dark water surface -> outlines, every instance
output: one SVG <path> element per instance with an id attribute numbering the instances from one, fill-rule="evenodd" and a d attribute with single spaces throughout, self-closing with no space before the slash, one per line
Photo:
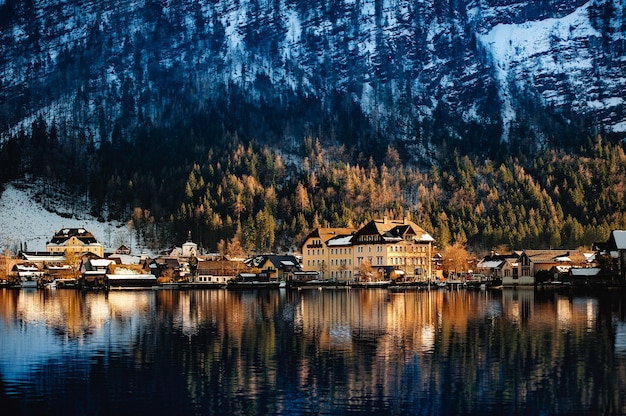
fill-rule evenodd
<path id="1" fill-rule="evenodd" d="M 160 290 L 83 293 L 71 290 L 0 290 L 0 414 L 126 415 L 239 414 L 329 414 L 509 415 L 626 414 L 626 297 L 624 291 L 588 296 L 519 290 L 487 291 L 423 291 L 394 293 L 383 289 L 361 290 L 241 291 L 209 290 L 186 291 Z"/>

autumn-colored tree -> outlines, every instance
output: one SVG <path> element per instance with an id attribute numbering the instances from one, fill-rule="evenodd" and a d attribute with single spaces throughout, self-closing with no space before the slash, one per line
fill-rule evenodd
<path id="1" fill-rule="evenodd" d="M 224 239 L 220 239 L 217 245 L 217 252 L 219 253 L 221 257 L 225 257 L 227 253 L 226 244 L 225 240 Z"/>
<path id="2" fill-rule="evenodd" d="M 443 261 L 443 268 L 444 274 L 451 275 L 449 274 L 468 272 L 468 261 L 470 256 L 464 245 L 456 241 L 454 244 L 445 248 L 442 253 Z"/>
<path id="3" fill-rule="evenodd" d="M 360 280 L 363 281 L 368 281 L 371 279 L 372 271 L 372 267 L 370 262 L 368 259 L 364 259 L 360 265 L 359 268 L 359 272 Z"/>
<path id="4" fill-rule="evenodd" d="M 244 256 L 244 251 L 241 245 L 240 236 L 242 231 L 237 231 L 235 235 L 229 240 L 228 245 L 227 253 L 230 258 L 238 258 Z"/>
<path id="5" fill-rule="evenodd" d="M 64 254 L 65 259 L 64 263 L 72 268 L 70 272 L 72 278 L 76 278 L 78 275 L 81 258 L 74 252 L 70 251 L 66 251 Z"/>

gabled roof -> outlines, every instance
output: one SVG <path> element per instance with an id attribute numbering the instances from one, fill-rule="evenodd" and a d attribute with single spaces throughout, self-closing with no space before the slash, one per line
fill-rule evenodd
<path id="1" fill-rule="evenodd" d="M 110 264 L 114 262 L 113 260 L 109 259 L 92 259 L 88 262 L 90 263 L 92 267 L 99 268 L 103 267 L 105 268 L 109 266 Z"/>
<path id="2" fill-rule="evenodd" d="M 547 249 L 545 250 L 524 250 L 524 254 L 535 264 L 558 263 L 564 263 L 585 264 L 587 260 L 584 253 L 573 250 L 555 250 Z"/>
<path id="3" fill-rule="evenodd" d="M 237 276 L 240 273 L 247 271 L 250 268 L 246 264 L 240 261 L 222 260 L 203 260 L 198 262 L 197 273 L 201 275 Z"/>
<path id="4" fill-rule="evenodd" d="M 84 244 L 97 244 L 98 242 L 92 233 L 83 228 L 63 228 L 55 233 L 55 234 L 49 243 L 54 244 L 62 244 L 69 240 L 70 238 L 75 237 L 79 240 Z"/>
<path id="5" fill-rule="evenodd" d="M 506 261 L 502 259 L 490 260 L 483 259 L 477 263 L 477 268 L 486 269 L 496 269 L 502 267 L 502 266 Z"/>
<path id="6" fill-rule="evenodd" d="M 608 245 L 613 249 L 622 250 L 626 250 L 626 230 L 612 230 L 608 243 Z"/>
<path id="7" fill-rule="evenodd" d="M 392 220 L 384 219 L 382 220 L 372 220 L 355 233 L 356 236 L 365 235 L 378 235 L 386 242 L 402 241 L 407 235 L 413 235 L 415 240 L 419 242 L 434 242 L 434 238 L 415 223 L 406 219 L 400 220 Z"/>
<path id="8" fill-rule="evenodd" d="M 324 243 L 337 236 L 344 235 L 342 236 L 352 235 L 356 230 L 352 228 L 341 228 L 317 228 L 312 231 L 307 236 L 304 241 L 305 242 L 312 238 L 318 238 Z"/>
<path id="9" fill-rule="evenodd" d="M 32 262 L 61 262 L 65 261 L 65 255 L 59 255 L 51 253 L 39 253 L 21 252 L 20 255 L 23 259 Z"/>
<path id="10" fill-rule="evenodd" d="M 488 256 L 486 256 L 481 260 L 477 263 L 477 268 L 488 269 L 498 269 L 503 267 L 506 263 L 510 263 L 512 259 L 513 260 L 517 260 L 519 257 L 519 255 L 515 253 L 507 254 L 498 254 L 494 252 Z"/>
<path id="11" fill-rule="evenodd" d="M 252 267 L 261 267 L 269 261 L 270 261 L 275 269 L 280 269 L 286 266 L 293 267 L 300 267 L 299 261 L 295 256 L 291 255 L 260 255 L 246 261 L 246 265 L 247 264 Z"/>

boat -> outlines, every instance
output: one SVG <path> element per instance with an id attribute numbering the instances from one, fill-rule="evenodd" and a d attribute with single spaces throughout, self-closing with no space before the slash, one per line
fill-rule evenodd
<path id="1" fill-rule="evenodd" d="M 105 279 L 105 285 L 108 289 L 141 288 L 151 288 L 158 285 L 156 276 L 152 274 L 106 274 Z"/>
<path id="2" fill-rule="evenodd" d="M 79 287 L 79 283 L 78 279 L 72 278 L 61 278 L 59 279 L 55 279 L 54 282 L 56 286 L 56 288 L 62 288 L 75 289 Z"/>
<path id="3" fill-rule="evenodd" d="M 431 288 L 438 288 L 433 283 L 429 284 L 429 282 L 423 281 L 407 281 L 405 282 L 393 282 L 389 287 L 390 290 L 398 291 L 407 290 L 418 290 Z"/>
<path id="4" fill-rule="evenodd" d="M 20 280 L 20 284 L 21 288 L 25 289 L 34 288 L 38 288 L 38 280 L 37 276 L 21 276 Z"/>
<path id="5" fill-rule="evenodd" d="M 389 280 L 381 280 L 379 281 L 370 281 L 354 282 L 348 284 L 352 288 L 387 288 L 393 283 Z"/>
<path id="6" fill-rule="evenodd" d="M 280 281 L 239 281 L 233 280 L 227 283 L 227 289 L 231 290 L 252 289 L 276 289 L 280 288 Z"/>
<path id="7" fill-rule="evenodd" d="M 287 286 L 290 288 L 299 289 L 310 288 L 333 287 L 342 287 L 346 286 L 346 282 L 339 282 L 331 280 L 322 279 L 304 280 L 298 280 L 294 279 L 287 282 Z"/>
<path id="8" fill-rule="evenodd" d="M 276 289 L 280 288 L 283 282 L 253 273 L 240 273 L 237 278 L 230 280 L 227 284 L 227 289 L 231 290 L 252 289 Z"/>
<path id="9" fill-rule="evenodd" d="M 18 272 L 18 278 L 16 282 L 21 288 L 37 288 L 39 285 L 39 280 L 42 274 L 35 265 L 31 264 L 17 264 L 16 268 Z"/>

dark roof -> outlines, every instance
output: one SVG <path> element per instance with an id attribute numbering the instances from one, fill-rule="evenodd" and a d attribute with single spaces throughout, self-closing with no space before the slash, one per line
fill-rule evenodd
<path id="1" fill-rule="evenodd" d="M 506 254 L 491 254 L 483 258 L 483 261 L 496 261 L 501 260 L 503 261 L 509 259 L 519 259 L 520 255 L 518 253 L 512 252 L 514 253 Z"/>
<path id="2" fill-rule="evenodd" d="M 379 236 L 372 242 L 376 243 L 381 241 L 388 242 L 401 241 L 406 235 L 412 235 L 417 237 L 417 240 L 429 241 L 433 241 L 431 236 L 415 223 L 407 219 L 399 220 L 390 220 L 386 218 L 382 220 L 371 220 L 355 233 L 357 244 L 362 242 L 359 240 L 359 236 L 366 235 Z"/>
<path id="3" fill-rule="evenodd" d="M 93 234 L 83 228 L 65 228 L 56 232 L 52 239 L 49 243 L 56 244 L 62 244 L 71 238 L 75 237 L 85 244 L 91 244 L 98 243 L 97 239 L 93 235 Z"/>
<path id="4" fill-rule="evenodd" d="M 304 240 L 304 242 L 312 238 L 319 238 L 324 243 L 331 239 L 341 235 L 345 236 L 354 234 L 357 231 L 353 228 L 341 227 L 335 228 L 317 228 L 312 231 L 308 234 Z"/>
<path id="5" fill-rule="evenodd" d="M 609 239 L 607 242 L 609 249 L 622 250 L 626 250 L 626 230 L 613 230 L 610 235 Z"/>
<path id="6" fill-rule="evenodd" d="M 237 276 L 239 273 L 247 271 L 250 268 L 246 264 L 240 261 L 220 260 L 203 260 L 198 262 L 197 270 L 198 274 L 205 275 Z"/>
<path id="7" fill-rule="evenodd" d="M 260 255 L 246 261 L 246 263 L 252 267 L 261 267 L 265 262 L 269 260 L 273 264 L 276 269 L 280 269 L 286 264 L 292 263 L 294 267 L 300 268 L 300 263 L 296 257 L 292 255 Z"/>

